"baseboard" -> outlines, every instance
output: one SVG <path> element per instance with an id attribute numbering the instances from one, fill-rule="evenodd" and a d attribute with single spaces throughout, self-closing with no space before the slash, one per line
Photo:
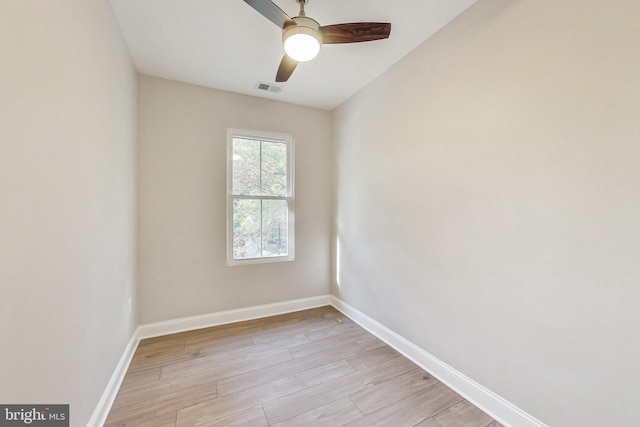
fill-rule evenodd
<path id="1" fill-rule="evenodd" d="M 218 312 L 214 313 L 177 319 L 143 325 L 140 326 L 140 339 L 148 338 L 220 325 L 266 317 L 313 308 L 323 306 L 330 305 L 330 295 L 319 296 L 276 303 Z"/>
<path id="2" fill-rule="evenodd" d="M 137 328 L 128 343 L 94 411 L 86 427 L 99 427 L 103 426 L 114 402 L 134 354 L 140 340 L 139 335 L 139 328 Z"/>
<path id="3" fill-rule="evenodd" d="M 430 354 L 353 307 L 333 296 L 320 296 L 219 312 L 210 314 L 142 325 L 137 328 L 124 351 L 102 396 L 87 425 L 89 427 L 99 427 L 104 424 L 140 340 L 147 338 L 249 320 L 293 312 L 327 305 L 331 305 L 425 370 L 482 410 L 507 427 L 547 427 L 543 423 Z"/>
<path id="4" fill-rule="evenodd" d="M 547 427 L 543 423 L 533 417 L 450 366 L 441 361 L 424 350 L 353 307 L 334 296 L 330 296 L 331 305 L 412 361 L 446 385 L 499 422 L 508 427 Z"/>

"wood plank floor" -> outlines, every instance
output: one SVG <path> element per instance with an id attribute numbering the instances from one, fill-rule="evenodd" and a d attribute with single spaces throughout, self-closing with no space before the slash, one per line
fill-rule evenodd
<path id="1" fill-rule="evenodd" d="M 167 427 L 216 426 L 342 426 L 499 427 L 498 423 L 332 307 L 322 307 L 283 315 L 143 340 L 137 350 L 106 422 L 105 426 Z"/>

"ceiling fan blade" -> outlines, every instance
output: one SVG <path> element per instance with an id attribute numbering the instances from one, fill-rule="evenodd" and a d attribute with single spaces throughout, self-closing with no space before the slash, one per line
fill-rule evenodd
<path id="1" fill-rule="evenodd" d="M 292 74 L 296 68 L 299 63 L 292 59 L 287 55 L 285 54 L 281 62 L 277 72 L 276 78 L 276 82 L 286 82 Z"/>
<path id="2" fill-rule="evenodd" d="M 275 4 L 269 0 L 243 0 L 248 4 L 265 17 L 283 29 L 287 26 L 291 25 L 295 25 L 295 22 L 283 11 Z"/>
<path id="3" fill-rule="evenodd" d="M 319 29 L 322 35 L 323 44 L 332 44 L 349 43 L 364 42 L 376 40 L 385 39 L 389 37 L 391 29 L 391 23 L 362 22 L 357 23 L 348 23 L 323 26 Z"/>

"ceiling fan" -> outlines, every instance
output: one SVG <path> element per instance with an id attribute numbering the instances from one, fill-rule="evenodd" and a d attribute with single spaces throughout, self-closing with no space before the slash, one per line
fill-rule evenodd
<path id="1" fill-rule="evenodd" d="M 299 62 L 306 62 L 316 57 L 322 44 L 334 44 L 364 42 L 389 38 L 391 23 L 365 22 L 347 23 L 322 26 L 316 21 L 306 16 L 304 6 L 310 0 L 296 0 L 300 6 L 300 10 L 298 16 L 291 18 L 275 4 L 270 0 L 243 0 L 265 17 L 281 28 L 285 54 L 281 62 L 276 75 L 276 82 L 286 82 L 292 74 Z"/>

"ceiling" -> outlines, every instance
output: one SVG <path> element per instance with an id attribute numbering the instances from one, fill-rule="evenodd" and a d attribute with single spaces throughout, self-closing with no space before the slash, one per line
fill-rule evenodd
<path id="1" fill-rule="evenodd" d="M 314 60 L 299 65 L 280 93 L 265 92 L 257 89 L 258 82 L 275 83 L 275 74 L 283 55 L 281 29 L 261 15 L 242 0 L 109 0 L 138 72 L 149 75 L 212 88 L 331 110 L 353 95 L 432 35 L 477 0 L 309 0 L 306 6 L 306 14 L 323 25 L 363 21 L 392 22 L 390 39 L 363 43 L 323 46 L 319 55 Z M 298 5 L 296 0 L 272 0 L 290 16 L 297 16 Z"/>

